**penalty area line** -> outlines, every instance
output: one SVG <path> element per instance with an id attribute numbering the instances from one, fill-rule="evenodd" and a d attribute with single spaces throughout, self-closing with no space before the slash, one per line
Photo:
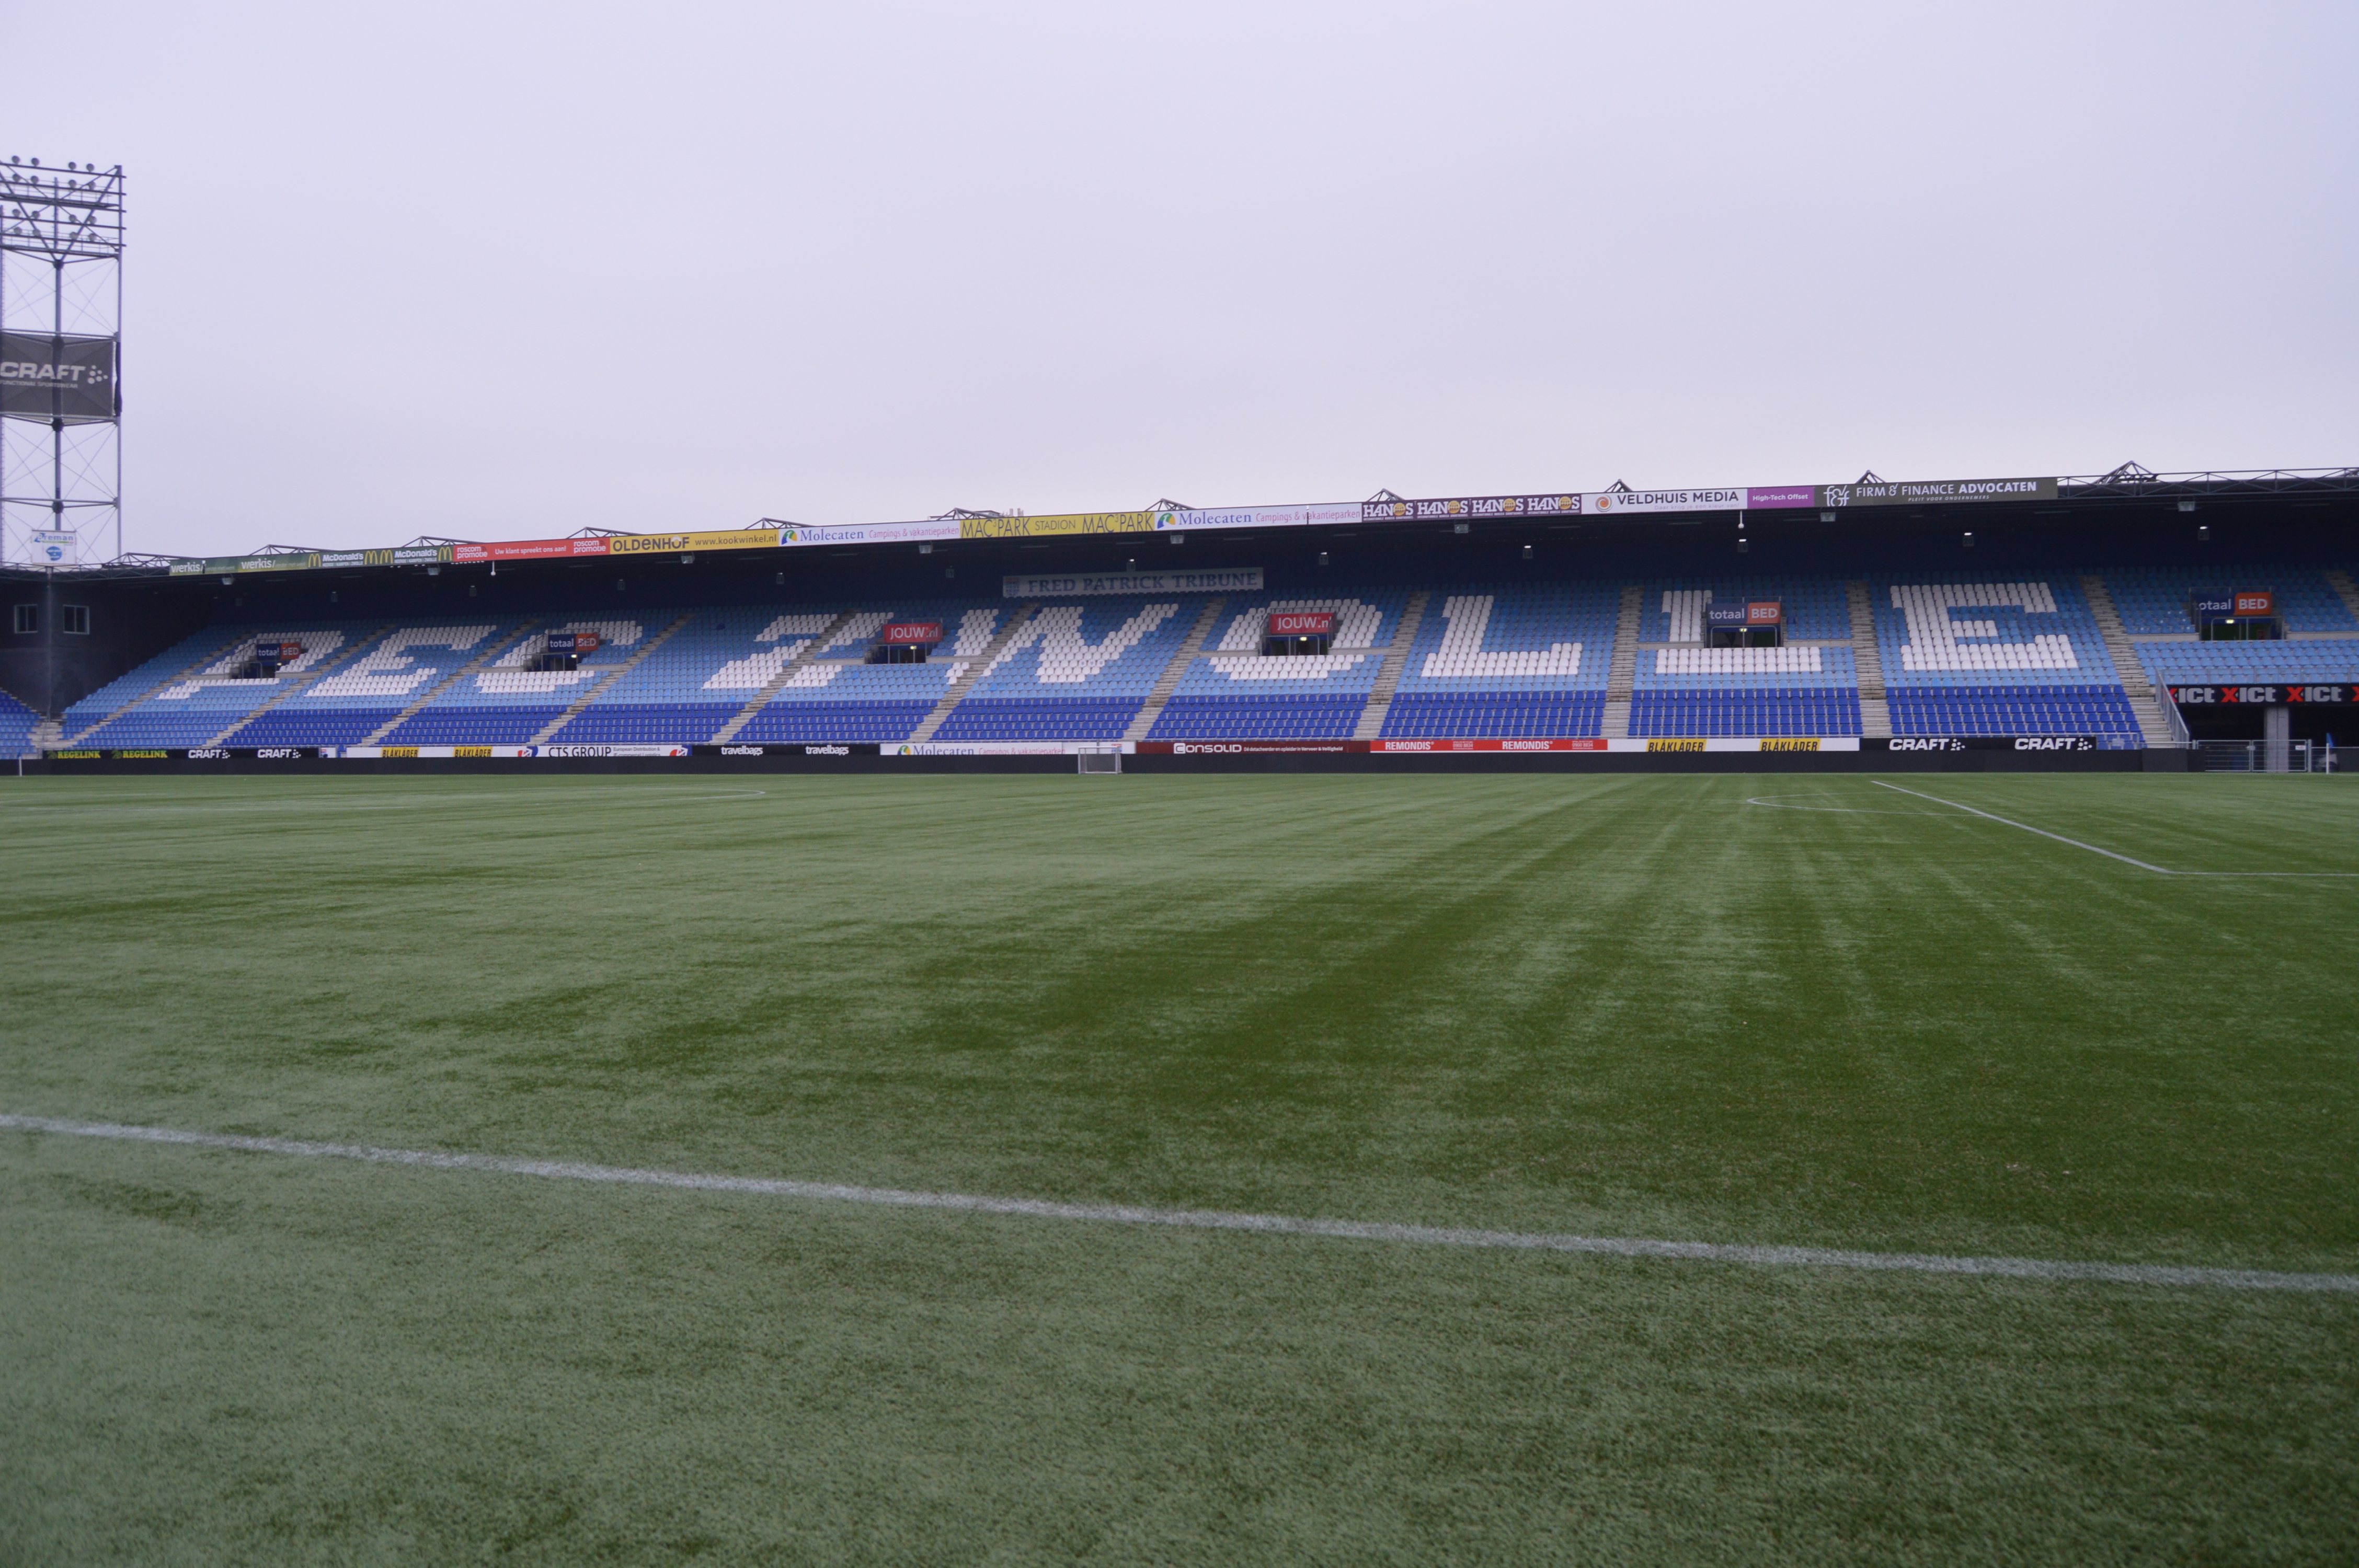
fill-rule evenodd
<path id="1" fill-rule="evenodd" d="M 0 1129 L 66 1136 L 569 1180 L 1038 1218 L 1483 1249 L 1496 1249 L 1746 1265 L 1838 1269 L 2235 1290 L 2261 1290 L 2359 1295 L 2359 1275 L 1746 1245 L 1373 1223 L 1277 1215 L 1075 1203 L 890 1189 L 790 1180 L 738 1177 L 475 1154 L 451 1153 L 0 1114 Z"/>
<path id="2" fill-rule="evenodd" d="M 2359 872 L 2236 871 L 2205 871 L 2176 870 L 2151 864 L 2126 855 L 1989 813 L 1974 807 L 1876 780 L 1870 780 L 1879 787 L 1920 798 L 2112 859 L 2160 875 L 2191 877 L 2256 877 L 2305 879 L 2345 879 L 2359 877 Z"/>

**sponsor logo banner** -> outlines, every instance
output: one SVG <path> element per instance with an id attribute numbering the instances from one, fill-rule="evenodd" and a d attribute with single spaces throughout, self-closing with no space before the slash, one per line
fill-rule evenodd
<path id="1" fill-rule="evenodd" d="M 537 748 L 538 755 L 544 758 L 617 757 L 680 757 L 691 754 L 690 746 L 683 743 L 623 743 L 619 744 L 603 744 L 544 745 Z"/>
<path id="2" fill-rule="evenodd" d="M 1135 748 L 1139 754 L 1165 754 L 1178 756 L 1202 756 L 1280 753 L 1344 754 L 1367 752 L 1373 743 L 1365 741 L 1342 740 L 1266 741 L 1244 740 L 1236 741 L 1141 741 Z"/>
<path id="3" fill-rule="evenodd" d="M 2182 706 L 2230 704 L 2270 706 L 2301 704 L 2346 704 L 2359 699 L 2359 688 L 2349 683 L 2277 685 L 2170 685 L 2166 687 L 2173 701 Z"/>
<path id="4" fill-rule="evenodd" d="M 484 544 L 462 544 L 447 546 L 451 560 L 456 563 L 608 556 L 613 540 L 601 537 L 499 542 Z"/>
<path id="5" fill-rule="evenodd" d="M 52 530 L 31 532 L 30 540 L 35 562 L 45 565 L 73 565 L 78 563 L 78 535 L 71 531 Z"/>
<path id="6" fill-rule="evenodd" d="M 1740 488 L 1703 489 L 1603 492 L 1588 495 L 1586 511 L 1593 514 L 1603 515 L 1745 509 L 1747 492 Z"/>
<path id="7" fill-rule="evenodd" d="M 169 575 L 231 575 L 252 572 L 310 569 L 321 565 L 321 556 L 316 552 L 289 552 L 272 555 L 174 561 L 168 568 Z"/>
<path id="8" fill-rule="evenodd" d="M 1705 606 L 1705 622 L 1708 626 L 1720 627 L 1742 627 L 1747 623 L 1747 606 L 1742 603 L 1716 604 Z"/>
<path id="9" fill-rule="evenodd" d="M 2236 590 L 2233 600 L 2233 613 L 2239 617 L 2270 618 L 2276 614 L 2273 590 Z"/>
<path id="10" fill-rule="evenodd" d="M 114 341 L 111 337 L 8 331 L 0 334 L 0 414 L 78 424 L 112 420 L 118 411 Z"/>
<path id="11" fill-rule="evenodd" d="M 1332 636 L 1334 629 L 1335 614 L 1324 611 L 1281 611 L 1268 615 L 1267 634 L 1271 636 Z"/>
<path id="12" fill-rule="evenodd" d="M 1097 574 L 1077 573 L 1012 576 L 1003 578 L 1003 597 L 1010 599 L 1053 598 L 1126 594 L 1224 593 L 1260 591 L 1264 586 L 1263 568 L 1257 567 L 1201 571 L 1152 571 Z"/>
<path id="13" fill-rule="evenodd" d="M 1103 741 L 977 741 L 963 743 L 886 743 L 877 749 L 886 756 L 1035 755 L 1071 755 L 1078 752 L 1135 754 L 1151 750 L 1149 743 Z"/>
<path id="14" fill-rule="evenodd" d="M 958 519 L 959 538 L 970 539 L 1020 538 L 1152 532 L 1157 514 L 1150 512 L 1112 512 L 1089 514 L 999 517 L 973 517 Z"/>
<path id="15" fill-rule="evenodd" d="M 1757 510 L 1815 507 L 1820 504 L 1819 487 L 1812 485 L 1788 485 L 1767 487 L 1748 487 L 1745 492 L 1746 509 Z"/>
<path id="16" fill-rule="evenodd" d="M 761 744 L 698 744 L 690 748 L 692 754 L 700 756 L 750 757 L 776 756 L 786 757 L 823 757 L 877 756 L 881 748 L 876 742 L 790 743 L 771 742 Z"/>
<path id="17" fill-rule="evenodd" d="M 1767 752 L 1854 752 L 1860 749 L 1860 738 L 1854 736 L 1821 737 L 1712 738 L 1660 738 L 1617 740 L 1605 742 L 1606 749 L 1617 752 L 1680 752 L 1724 753 L 1758 753 Z"/>
<path id="18" fill-rule="evenodd" d="M 768 527 L 716 532 L 687 533 L 644 535 L 612 535 L 604 541 L 611 555 L 625 555 L 722 551 L 778 547 L 779 531 Z"/>
<path id="19" fill-rule="evenodd" d="M 2042 752 L 2090 752 L 2102 749 L 2097 737 L 2082 735 L 2016 736 L 1918 736 L 1866 739 L 1858 742 L 1859 749 L 1893 753 L 1985 752 L 1990 751 Z"/>
<path id="20" fill-rule="evenodd" d="M 1378 753 L 1423 754 L 1468 752 L 1603 752 L 1608 749 L 1608 741 L 1599 738 L 1423 738 L 1412 740 L 1380 740 L 1365 743 L 1370 751 Z"/>
<path id="21" fill-rule="evenodd" d="M 891 622 L 881 629 L 877 641 L 888 644 L 927 644 L 940 643 L 943 637 L 942 622 Z"/>
<path id="22" fill-rule="evenodd" d="M 545 651 L 554 654 L 583 654 L 594 652 L 603 644 L 600 634 L 593 632 L 549 633 L 545 639 Z"/>
<path id="23" fill-rule="evenodd" d="M 962 538 L 961 526 L 957 520 L 930 520 L 919 522 L 837 526 L 785 525 L 778 531 L 777 544 L 781 547 L 917 542 L 938 542 Z"/>
<path id="24" fill-rule="evenodd" d="M 1876 482 L 1821 486 L 1821 504 L 1831 508 L 1859 506 L 1938 503 L 2001 500 L 2051 501 L 2057 499 L 2057 479 L 2050 477 L 1934 481 Z"/>
<path id="25" fill-rule="evenodd" d="M 1584 509 L 1582 492 L 1566 492 L 1539 495 L 1507 495 L 1364 502 L 1358 510 L 1361 521 L 1437 520 L 1461 521 L 1483 517 L 1581 514 Z"/>
<path id="26" fill-rule="evenodd" d="M 446 745 L 442 746 L 348 746 L 341 749 L 340 755 L 345 759 L 405 759 L 485 758 L 528 759 L 538 754 L 548 755 L 555 749 L 518 745 L 484 746 Z M 323 748 L 321 755 L 329 754 Z"/>
<path id="27" fill-rule="evenodd" d="M 1363 519 L 1363 507 L 1360 503 L 1335 503 L 1294 506 L 1266 507 L 1204 508 L 1166 511 L 1154 514 L 1154 530 L 1160 532 L 1202 529 L 1312 526 L 1355 524 Z"/>
<path id="28" fill-rule="evenodd" d="M 1783 625 L 1782 600 L 1749 601 L 1745 608 L 1745 619 L 1748 625 Z"/>

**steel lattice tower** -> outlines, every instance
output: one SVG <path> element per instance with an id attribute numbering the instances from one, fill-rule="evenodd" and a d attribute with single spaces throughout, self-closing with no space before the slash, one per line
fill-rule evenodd
<path id="1" fill-rule="evenodd" d="M 60 168 L 11 156 L 0 167 L 0 560 L 40 564 L 111 559 L 122 554 L 121 340 L 124 175 L 121 170 L 71 160 Z M 55 546 L 41 535 L 74 535 L 73 546 Z"/>

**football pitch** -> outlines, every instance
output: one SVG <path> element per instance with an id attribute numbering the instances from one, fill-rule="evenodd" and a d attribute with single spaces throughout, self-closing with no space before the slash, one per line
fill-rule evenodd
<path id="1" fill-rule="evenodd" d="M 6 963 L 0 967 L 0 1562 L 2352 1562 L 2359 1537 L 2359 792 L 2338 776 L 1888 774 L 55 778 L 0 782 Z"/>

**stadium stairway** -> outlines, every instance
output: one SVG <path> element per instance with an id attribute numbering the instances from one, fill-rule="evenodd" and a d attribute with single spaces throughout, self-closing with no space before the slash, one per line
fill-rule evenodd
<path id="1" fill-rule="evenodd" d="M 281 704 L 299 695 L 317 680 L 356 661 L 396 629 L 399 622 L 386 622 L 342 650 L 339 655 L 311 670 L 291 677 L 281 677 L 282 690 L 256 708 L 237 718 L 226 728 L 203 743 L 209 748 L 226 746 L 237 732 Z"/>
<path id="2" fill-rule="evenodd" d="M 554 720 L 535 733 L 527 743 L 537 746 L 548 742 L 602 694 L 646 659 L 667 641 L 696 619 L 699 612 L 692 611 L 682 614 L 660 633 L 642 640 L 640 645 L 628 658 L 614 665 L 609 673 L 570 706 Z"/>
<path id="3" fill-rule="evenodd" d="M 39 720 L 32 729 L 27 738 L 30 748 L 37 751 L 59 750 L 63 744 L 62 726 L 57 719 L 46 718 Z"/>
<path id="4" fill-rule="evenodd" d="M 962 700 L 994 667 L 995 661 L 1041 606 L 1038 600 L 1023 603 L 1006 623 L 976 657 L 966 672 L 949 688 L 932 711 L 910 732 L 909 744 L 929 742 Z"/>
<path id="5" fill-rule="evenodd" d="M 464 665 L 429 689 L 425 695 L 400 710 L 387 722 L 380 726 L 358 743 L 364 746 L 375 746 L 410 717 L 432 704 L 436 698 L 489 664 L 500 654 L 527 636 L 542 622 L 538 618 L 530 618 L 522 622 L 509 636 L 492 643 L 473 660 Z"/>
<path id="6" fill-rule="evenodd" d="M 2359 619 L 2359 588 L 2345 569 L 2332 568 L 2322 574 L 2355 619 Z"/>
<path id="7" fill-rule="evenodd" d="M 1381 735 L 1384 723 L 1401 682 L 1430 598 L 1428 591 L 1419 590 L 1409 596 L 1399 625 L 1395 632 L 1392 651 L 1386 656 L 1353 731 L 1354 740 L 1374 740 Z"/>
<path id="8" fill-rule="evenodd" d="M 2087 574 L 2079 579 L 2102 639 L 2148 749 L 2169 749 L 2177 744 L 2169 721 L 2162 712 L 2151 677 L 2129 639 L 2109 590 L 2101 577 Z"/>
<path id="9" fill-rule="evenodd" d="M 1622 590 L 1613 652 L 1611 657 L 1602 732 L 1608 739 L 1628 739 L 1643 608 L 1643 587 L 1638 584 L 1628 584 Z"/>
<path id="10" fill-rule="evenodd" d="M 1854 654 L 1857 673 L 1862 736 L 1886 738 L 1892 735 L 1880 649 L 1875 629 L 1872 599 L 1867 582 L 1852 579 L 1845 585 Z"/>
<path id="11" fill-rule="evenodd" d="M 1134 743 L 1147 737 L 1216 623 L 1227 601 L 1225 596 L 1215 596 L 1207 602 L 1193 626 L 1121 739 Z"/>
<path id="12" fill-rule="evenodd" d="M 816 659 L 821 649 L 829 647 L 860 611 L 848 608 L 833 619 L 764 685 L 734 718 L 721 727 L 712 736 L 712 744 L 726 744 L 732 742 L 754 718 L 796 676 Z"/>

